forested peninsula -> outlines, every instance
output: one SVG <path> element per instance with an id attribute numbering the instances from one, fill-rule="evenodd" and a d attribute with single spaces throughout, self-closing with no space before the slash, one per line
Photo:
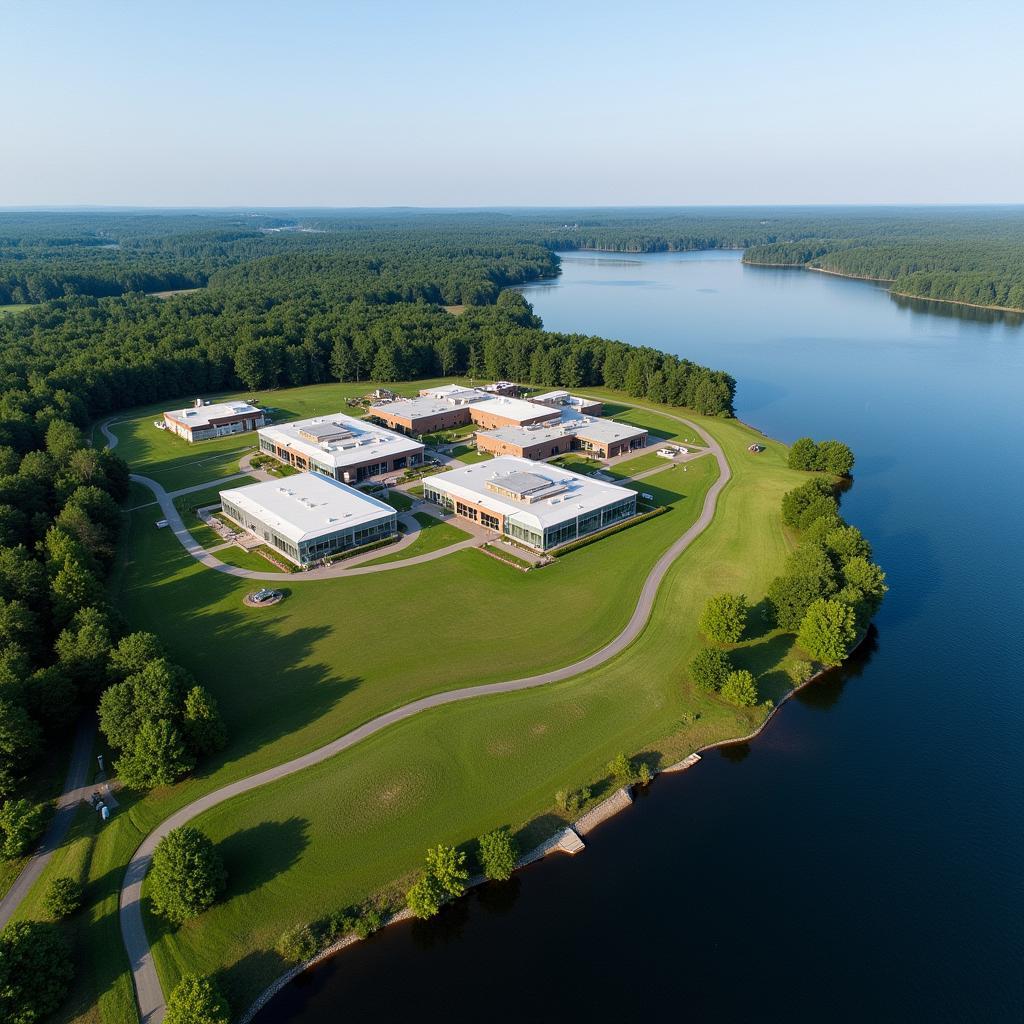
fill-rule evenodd
<path id="1" fill-rule="evenodd" d="M 307 210 L 243 213 L 215 211 L 0 214 L 0 306 L 32 304 L 74 295 L 99 297 L 208 287 L 278 291 L 311 277 L 341 285 L 340 298 L 362 298 L 371 303 L 420 302 L 454 305 L 493 305 L 501 289 L 558 273 L 557 251 L 594 250 L 635 253 L 744 248 L 747 264 L 802 267 L 889 283 L 897 295 L 1024 311 L 1024 207 L 890 208 L 811 207 L 737 208 L 472 211 L 386 210 L 374 211 Z"/>

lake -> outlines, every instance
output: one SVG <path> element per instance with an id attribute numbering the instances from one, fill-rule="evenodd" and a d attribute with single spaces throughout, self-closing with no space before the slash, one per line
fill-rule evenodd
<path id="1" fill-rule="evenodd" d="M 844 515 L 868 535 L 892 587 L 869 642 L 848 667 L 789 702 L 755 742 L 715 753 L 681 776 L 660 778 L 629 810 L 598 829 L 580 857 L 549 858 L 504 885 L 479 889 L 432 922 L 392 927 L 300 978 L 262 1011 L 259 1024 L 321 1024 L 351 1018 L 465 1021 L 633 1020 L 654 1015 L 740 1021 L 1020 1021 L 1024 1015 L 1024 753 L 1024 641 L 1024 459 L 1024 328 L 1019 317 L 895 299 L 878 286 L 805 271 L 744 267 L 734 252 L 644 255 L 566 253 L 561 278 L 522 289 L 549 329 L 599 334 L 666 350 L 732 373 L 738 380 L 737 415 L 787 443 L 804 434 L 845 439 L 857 453 L 854 488 L 843 498 Z"/>

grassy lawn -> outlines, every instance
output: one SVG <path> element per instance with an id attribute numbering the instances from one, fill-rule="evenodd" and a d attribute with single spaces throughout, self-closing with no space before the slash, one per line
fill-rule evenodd
<path id="1" fill-rule="evenodd" d="M 670 461 L 659 456 L 652 452 L 650 452 L 632 459 L 626 460 L 604 470 L 609 474 L 620 478 L 632 476 L 638 473 L 653 469 L 658 466 L 665 467 L 672 465 Z"/>
<path id="2" fill-rule="evenodd" d="M 163 410 L 190 406 L 196 396 L 189 395 L 132 411 L 115 418 L 110 429 L 119 439 L 118 453 L 129 462 L 134 472 L 149 476 L 171 491 L 222 477 L 237 471 L 238 458 L 256 447 L 256 433 L 239 434 L 191 444 L 167 431 L 157 429 L 152 423 L 161 418 Z M 283 422 L 341 411 L 357 417 L 361 415 L 361 410 L 347 408 L 346 400 L 364 395 L 375 386 L 370 382 L 319 385 L 271 392 L 245 392 L 207 396 L 212 402 L 236 399 L 251 400 L 262 408 L 272 410 L 271 417 L 274 422 Z M 389 385 L 396 393 L 413 396 L 420 388 L 448 382 L 451 378 Z"/>
<path id="3" fill-rule="evenodd" d="M 784 447 L 773 443 L 755 460 L 744 456 L 755 433 L 734 421 L 701 420 L 723 443 L 735 473 L 712 525 L 675 564 L 661 587 L 651 621 L 638 641 L 607 665 L 566 683 L 440 709 L 396 726 L 323 765 L 219 807 L 198 822 L 222 845 L 232 879 L 227 900 L 181 930 L 166 932 L 151 918 L 147 922 L 165 989 L 185 970 L 220 970 L 236 1012 L 282 967 L 271 947 L 285 927 L 387 886 L 418 866 L 430 842 L 460 842 L 504 822 L 522 831 L 524 843 L 551 830 L 553 791 L 603 778 L 603 765 L 619 750 L 676 759 L 703 742 L 744 732 L 761 716 L 691 691 L 685 668 L 698 645 L 695 620 L 707 595 L 740 588 L 756 602 L 789 550 L 777 510 L 781 493 L 805 477 L 784 467 Z M 131 800 L 95 840 L 85 835 L 90 905 L 80 918 L 91 986 L 105 1024 L 135 1020 L 116 918 L 117 889 L 126 859 L 144 834 L 179 806 L 213 789 L 311 749 L 381 712 L 432 692 L 552 669 L 595 651 L 625 625 L 648 570 L 663 550 L 694 521 L 718 468 L 713 459 L 705 459 L 654 476 L 637 485 L 669 506 L 670 512 L 572 553 L 540 572 L 520 574 L 471 550 L 429 563 L 359 578 L 289 582 L 289 599 L 270 609 L 249 610 L 240 601 L 252 584 L 205 569 L 188 556 L 168 531 L 152 529 L 160 511 L 154 506 L 130 513 L 115 581 L 117 600 L 131 627 L 159 632 L 174 658 L 192 670 L 217 698 L 229 730 L 230 746 L 184 783 Z M 735 660 L 757 672 L 763 695 L 777 697 L 786 687 L 777 666 L 788 652 L 790 637 L 763 636 L 739 648 Z M 302 416 L 343 408 L 342 393 L 363 394 L 370 385 L 325 385 L 266 395 L 263 402 Z M 382 622 L 401 623 L 384 645 L 352 644 L 352 636 L 372 636 Z M 153 450 L 157 471 L 186 475 L 170 454 Z M 655 410 L 643 409 L 635 417 L 677 428 Z M 500 644 L 492 631 L 471 628 L 474 622 L 501 623 Z M 156 477 L 152 466 L 136 462 L 132 470 Z M 413 394 L 423 381 L 395 388 Z M 571 598 L 573 616 L 558 615 Z"/>
<path id="4" fill-rule="evenodd" d="M 405 559 L 432 552 L 469 538 L 471 535 L 460 529 L 425 513 L 415 512 L 414 516 L 421 528 L 414 540 L 408 547 L 398 552 L 363 562 L 360 566 L 375 565 Z"/>
<path id="5" fill-rule="evenodd" d="M 247 551 L 235 545 L 215 552 L 214 556 L 226 564 L 240 568 L 264 572 L 272 572 L 279 573 L 283 577 L 289 574 L 291 570 L 284 570 L 264 557 L 256 551 Z M 282 562 L 287 561 L 283 556 L 278 556 Z M 253 583 L 249 582 L 248 589 L 252 589 Z"/>
<path id="6" fill-rule="evenodd" d="M 283 967 L 271 949 L 283 929 L 388 886 L 418 866 L 425 846 L 438 841 L 461 843 L 501 823 L 518 829 L 524 846 L 553 828 L 553 791 L 595 782 L 595 799 L 610 785 L 602 767 L 620 750 L 670 762 L 708 741 L 746 732 L 764 716 L 761 709 L 742 711 L 691 689 L 685 667 L 701 644 L 694 624 L 706 597 L 723 590 L 742 590 L 756 602 L 790 549 L 777 512 L 781 493 L 802 479 L 774 455 L 756 463 L 740 459 L 751 434 L 736 422 L 710 422 L 734 465 L 734 480 L 722 495 L 716 520 L 673 566 L 659 593 L 652 618 L 641 638 L 610 663 L 573 680 L 525 692 L 449 706 L 402 723 L 325 764 L 216 808 L 197 823 L 222 845 L 233 880 L 228 898 L 189 927 L 168 933 L 149 921 L 157 963 L 166 987 L 185 970 L 224 970 L 224 984 L 238 1011 Z M 750 640 L 734 652 L 737 663 L 757 673 L 762 696 L 777 699 L 789 687 L 780 667 L 789 652 L 792 637 L 768 634 Z M 540 573 L 508 574 L 519 585 L 583 562 L 589 554 L 629 541 L 651 526 L 672 524 L 675 537 L 686 522 L 677 510 L 577 552 Z M 716 465 L 709 459 L 668 469 L 642 483 L 661 497 L 711 475 Z"/>
<path id="7" fill-rule="evenodd" d="M 489 452 L 484 452 L 468 446 L 459 446 L 448 454 L 464 463 L 469 464 L 477 463 L 490 460 L 494 456 Z"/>
<path id="8" fill-rule="evenodd" d="M 369 492 L 373 497 L 390 505 L 397 510 L 401 512 L 406 511 L 412 506 L 413 502 L 411 498 L 404 492 L 394 489 L 389 489 L 387 497 L 383 496 L 382 492 L 375 491 Z"/>
<path id="9" fill-rule="evenodd" d="M 174 499 L 175 508 L 181 516 L 186 527 L 192 535 L 203 547 L 209 548 L 224 542 L 214 529 L 206 525 L 196 514 L 196 510 L 220 503 L 220 490 L 224 487 L 239 487 L 258 482 L 255 477 L 245 477 L 220 486 L 215 485 L 202 491 L 192 492 Z M 152 497 L 152 492 L 145 488 L 145 493 Z"/>
<path id="10" fill-rule="evenodd" d="M 579 453 L 571 452 L 556 457 L 550 460 L 551 464 L 555 465 L 570 471 L 585 475 L 591 475 L 596 472 L 601 472 L 605 471 L 602 463 Z"/>
<path id="11" fill-rule="evenodd" d="M 31 304 L 8 304 L 4 305 L 0 305 L 0 315 L 20 313 L 33 307 Z"/>
<path id="12" fill-rule="evenodd" d="M 128 462 L 133 472 L 150 477 L 170 492 L 237 473 L 239 459 L 256 446 L 256 433 L 239 434 L 191 444 L 171 432 L 153 427 L 154 415 L 151 411 L 145 415 L 113 422 L 110 429 L 119 439 L 117 453 Z"/>

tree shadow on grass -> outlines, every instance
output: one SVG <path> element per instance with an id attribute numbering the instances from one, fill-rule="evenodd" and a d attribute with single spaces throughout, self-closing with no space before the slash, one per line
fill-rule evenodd
<path id="1" fill-rule="evenodd" d="M 788 654 L 793 641 L 792 634 L 780 633 L 766 638 L 756 643 L 734 649 L 729 652 L 730 659 L 736 668 L 748 670 L 758 679 L 776 668 Z"/>
<path id="2" fill-rule="evenodd" d="M 741 638 L 744 642 L 760 638 L 768 635 L 776 628 L 774 608 L 767 598 L 763 598 L 755 604 L 750 606 L 744 632 Z"/>
<path id="3" fill-rule="evenodd" d="M 296 815 L 284 821 L 268 821 L 232 834 L 220 842 L 217 848 L 223 860 L 228 876 L 227 898 L 233 898 L 251 893 L 293 866 L 309 844 L 309 821 Z"/>
<path id="4" fill-rule="evenodd" d="M 215 978 L 231 1009 L 231 1019 L 238 1020 L 262 990 L 293 965 L 272 950 L 257 950 L 249 953 L 234 963 L 218 972 Z"/>

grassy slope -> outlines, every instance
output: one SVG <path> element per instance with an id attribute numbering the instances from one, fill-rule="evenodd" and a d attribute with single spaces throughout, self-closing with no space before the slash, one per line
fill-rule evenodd
<path id="1" fill-rule="evenodd" d="M 331 901 L 364 894 L 415 866 L 427 841 L 465 838 L 492 824 L 534 822 L 533 833 L 543 831 L 553 788 L 594 779 L 612 752 L 648 748 L 655 740 L 670 758 L 712 737 L 734 734 L 752 717 L 692 694 L 679 680 L 696 638 L 662 637 L 666 619 L 693 622 L 706 593 L 742 585 L 755 598 L 780 563 L 787 547 L 777 517 L 778 496 L 798 478 L 784 469 L 777 444 L 755 462 L 742 463 L 753 433 L 735 423 L 709 422 L 726 445 L 737 476 L 721 499 L 716 522 L 672 570 L 645 638 L 608 666 L 568 684 L 456 707 L 406 723 L 292 783 L 261 792 L 262 801 L 239 801 L 213 814 L 206 826 L 219 835 L 235 830 L 235 818 L 255 818 L 265 840 L 251 845 L 256 860 L 229 855 L 236 897 L 175 936 L 161 936 L 155 945 L 165 981 L 173 980 L 181 964 L 233 964 L 227 979 L 236 1000 L 243 999 L 280 966 L 268 949 L 285 923 L 312 917 L 309 891 L 296 892 L 320 843 L 299 856 L 306 828 L 336 828 L 357 787 L 331 805 L 317 796 L 358 772 L 374 783 L 377 801 L 356 800 L 350 844 L 371 841 L 387 860 L 346 866 L 345 881 L 335 872 Z M 374 684 L 347 689 L 344 679 L 353 648 L 333 632 L 332 608 L 350 609 L 377 577 L 347 580 L 353 596 L 296 586 L 286 603 L 251 620 L 239 602 L 244 587 L 197 567 L 163 531 L 152 530 L 153 508 L 132 514 L 126 556 L 114 577 L 135 626 L 156 628 L 220 698 L 232 730 L 232 748 L 199 778 L 140 800 L 128 797 L 120 814 L 89 849 L 85 872 L 92 901 L 82 925 L 91 962 L 62 1018 L 124 1023 L 135 1018 L 116 918 L 117 887 L 125 859 L 156 821 L 201 792 L 310 748 L 390 704 L 406 701 L 419 693 L 551 666 L 547 663 L 524 666 L 516 639 L 544 640 L 548 617 L 534 617 L 507 646 L 520 655 L 507 665 L 469 656 L 461 624 L 505 607 L 507 577 L 518 588 L 508 608 L 535 606 L 538 592 L 518 587 L 561 573 L 556 592 L 577 601 L 596 589 L 615 592 L 613 605 L 631 607 L 635 592 L 628 567 L 642 559 L 641 578 L 669 538 L 652 531 L 653 525 L 671 523 L 674 538 L 696 514 L 712 475 L 697 472 L 702 461 L 666 480 L 680 507 L 670 514 L 574 553 L 542 573 L 522 575 L 468 552 L 423 567 L 447 572 L 418 581 L 401 571 L 402 589 L 414 584 L 416 613 L 395 617 L 392 599 L 383 606 L 389 618 L 418 627 L 400 638 L 406 665 L 431 668 L 433 649 L 461 669 L 459 677 L 421 681 L 414 692 L 398 693 L 372 657 Z M 272 395 L 290 416 L 341 409 L 345 395 L 362 393 L 367 385 L 331 385 Z M 181 464 L 181 450 L 155 451 L 156 463 L 135 470 L 180 477 L 174 487 L 203 482 L 205 469 Z M 256 893 L 267 899 L 267 923 L 220 946 L 221 928 L 247 919 Z M 576 658 L 583 638 L 575 619 L 549 653 L 553 665 Z M 744 655 L 752 668 L 768 668 L 787 644 L 759 643 Z M 624 413 L 670 435 L 681 427 L 651 411 Z M 605 607 L 593 635 L 595 646 L 622 627 Z M 434 596 L 445 593 L 446 635 L 437 638 Z M 681 711 L 701 707 L 697 725 L 678 731 Z M 336 808 L 328 821 L 311 819 L 309 802 Z M 45 876 L 57 875 L 73 844 L 61 850 Z M 324 630 L 312 619 L 321 601 L 331 623 Z M 502 652 L 480 636 L 476 645 L 492 656 Z M 769 691 L 783 688 L 777 680 L 764 679 Z M 516 618 L 497 612 L 505 627 Z M 654 490 L 662 476 L 642 484 Z M 604 577 L 616 586 L 592 586 Z"/>
<path id="2" fill-rule="evenodd" d="M 282 929 L 376 890 L 418 866 L 424 847 L 436 841 L 462 842 L 500 823 L 523 829 L 525 842 L 550 829 L 553 790 L 601 779 L 605 763 L 618 751 L 650 752 L 670 761 L 706 742 L 748 731 L 763 716 L 761 710 L 741 712 L 691 690 L 684 668 L 700 643 L 693 624 L 706 597 L 723 589 L 742 590 L 757 600 L 789 550 L 777 511 L 781 494 L 801 477 L 784 468 L 781 446 L 775 445 L 755 463 L 745 450 L 753 434 L 736 423 L 709 424 L 725 445 L 736 476 L 723 495 L 715 523 L 675 564 L 660 592 L 653 618 L 640 640 L 609 664 L 568 683 L 441 709 L 397 726 L 326 764 L 218 808 L 198 823 L 223 845 L 233 878 L 232 897 L 189 926 L 171 934 L 150 920 L 157 964 L 167 986 L 184 970 L 226 970 L 224 981 L 238 1009 L 282 968 L 271 949 Z M 790 637 L 763 636 L 738 649 L 736 661 L 758 673 L 763 695 L 777 698 L 788 686 L 777 667 L 789 651 Z M 679 466 L 643 483 L 654 488 L 683 473 Z M 697 711 L 699 719 L 683 727 L 683 713 Z M 699 473 L 703 460 L 689 465 L 687 477 Z M 564 559 L 566 563 L 587 553 L 585 548 Z"/>
<path id="3" fill-rule="evenodd" d="M 285 584 L 290 596 L 275 608 L 252 610 L 241 605 L 251 583 L 205 569 L 189 557 L 169 532 L 152 528 L 159 511 L 148 507 L 133 513 L 124 546 L 127 561 L 119 579 L 121 604 L 132 628 L 153 630 L 164 637 L 172 656 L 194 672 L 218 698 L 232 741 L 228 749 L 194 779 L 143 801 L 136 813 L 151 824 L 196 794 L 309 750 L 379 712 L 437 690 L 547 670 L 594 651 L 625 625 L 647 572 L 659 554 L 696 517 L 716 466 L 708 459 L 704 471 L 668 477 L 661 500 L 676 505 L 675 511 L 625 531 L 611 544 L 593 544 L 539 573 L 522 575 L 468 550 L 394 573 Z M 470 621 L 501 622 L 503 643 L 495 644 L 490 632 L 465 628 Z M 352 637 L 383 634 L 387 644 L 352 643 Z M 558 613 L 570 598 L 575 612 L 569 619 Z M 657 491 L 651 479 L 643 487 Z"/>

